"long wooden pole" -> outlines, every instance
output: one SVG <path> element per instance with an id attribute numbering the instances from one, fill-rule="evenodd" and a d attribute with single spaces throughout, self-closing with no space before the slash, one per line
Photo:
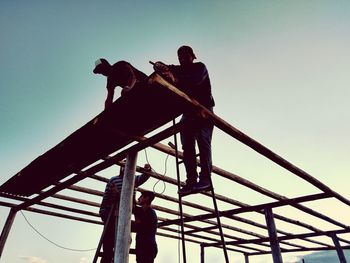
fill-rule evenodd
<path id="1" fill-rule="evenodd" d="M 119 207 L 119 217 L 117 230 L 116 235 L 116 241 L 114 259 L 114 263 L 127 263 L 129 258 L 129 253 L 131 237 L 130 233 L 131 225 L 131 218 L 134 186 L 137 156 L 137 152 L 130 152 L 127 157 L 126 165 L 125 168 L 122 188 Z"/>

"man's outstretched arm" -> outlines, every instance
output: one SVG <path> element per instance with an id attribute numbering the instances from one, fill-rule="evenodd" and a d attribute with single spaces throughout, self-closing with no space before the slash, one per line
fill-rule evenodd
<path id="1" fill-rule="evenodd" d="M 110 106 L 113 102 L 114 92 L 114 87 L 111 87 L 108 83 L 107 81 L 107 97 L 105 101 L 105 109 Z"/>
<path id="2" fill-rule="evenodd" d="M 135 177 L 135 187 L 137 187 L 141 185 L 147 181 L 149 178 L 151 176 L 145 173 L 142 173 L 142 174 Z M 144 168 L 147 172 L 151 172 L 151 166 L 148 164 L 146 164 L 145 163 Z"/>

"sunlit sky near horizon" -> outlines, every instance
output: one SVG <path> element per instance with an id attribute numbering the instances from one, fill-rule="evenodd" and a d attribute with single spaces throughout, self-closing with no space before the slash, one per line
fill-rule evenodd
<path id="1" fill-rule="evenodd" d="M 350 2 L 345 0 L 245 1 L 210 1 L 206 0 L 168 1 L 40 1 L 0 0 L 0 36 L 1 40 L 0 59 L 0 122 L 0 185 L 37 157 L 50 149 L 102 111 L 106 94 L 104 78 L 93 74 L 94 60 L 103 57 L 113 63 L 119 60 L 126 60 L 148 75 L 153 72 L 149 60 L 177 64 L 176 49 L 183 44 L 192 46 L 199 60 L 207 65 L 211 79 L 216 103 L 215 113 L 225 120 L 349 199 L 349 193 L 350 119 L 349 101 L 350 95 Z M 316 193 L 316 189 L 215 129 L 213 140 L 213 160 L 214 164 L 275 192 L 290 197 Z M 30 229 L 22 216 L 18 213 L 1 259 L 5 263 L 80 263 L 91 262 L 93 252 L 68 252 L 53 246 Z M 96 247 L 100 227 L 24 212 L 32 224 L 52 240 L 66 247 L 87 249 Z M 218 179 L 216 192 L 250 204 L 257 204 L 271 200 L 236 186 L 228 189 Z M 330 201 L 317 203 L 312 207 L 350 224 L 350 208 L 336 205 Z M 156 262 L 178 263 L 175 241 L 168 243 L 160 238 L 160 250 Z M 150 151 L 149 158 L 152 166 L 161 173 L 164 169 L 165 157 Z M 224 262 L 221 250 L 215 249 L 208 251 L 206 262 Z M 199 246 L 190 245 L 189 262 L 199 262 Z M 252 263 L 272 262 L 271 255 L 249 258 Z M 4 225 L 9 209 L 0 206 L 0 228 Z M 283 254 L 285 262 L 294 262 L 302 257 L 297 254 Z M 244 256 L 230 251 L 233 262 L 244 262 Z M 138 165 L 142 166 L 145 158 L 141 152 Z M 112 171 L 104 173 L 106 177 L 113 175 Z M 171 171 L 167 176 L 176 176 Z"/>

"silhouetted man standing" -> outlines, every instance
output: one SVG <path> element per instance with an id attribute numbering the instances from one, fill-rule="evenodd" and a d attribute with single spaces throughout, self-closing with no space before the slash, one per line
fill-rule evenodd
<path id="1" fill-rule="evenodd" d="M 152 191 L 143 191 L 137 202 L 138 206 L 134 208 L 135 221 L 136 235 L 136 259 L 137 263 L 153 263 L 158 251 L 157 248 L 156 238 L 157 224 L 157 216 L 155 211 L 151 208 L 151 204 L 154 199 L 155 195 Z"/>
<path id="2" fill-rule="evenodd" d="M 194 191 L 202 191 L 209 190 L 211 186 L 211 181 L 210 179 L 212 167 L 211 143 L 213 128 L 213 123 L 209 120 L 202 117 L 200 113 L 196 110 L 191 109 L 186 111 L 183 115 L 181 121 L 185 124 L 181 133 L 181 140 L 184 154 L 183 159 L 186 170 L 187 176 L 186 184 L 179 191 L 180 194 L 188 194 Z M 177 52 L 180 65 L 165 65 L 161 62 L 156 62 L 154 66 L 155 71 L 167 76 L 170 71 L 175 79 L 175 85 L 192 98 L 196 100 L 202 105 L 212 112 L 215 105 L 211 90 L 211 85 L 209 75 L 205 64 L 198 62 L 194 62 L 196 57 L 191 47 L 187 46 L 181 46 Z M 195 145 L 196 141 L 199 149 L 201 170 L 199 176 L 199 181 L 197 182 L 198 177 Z"/>

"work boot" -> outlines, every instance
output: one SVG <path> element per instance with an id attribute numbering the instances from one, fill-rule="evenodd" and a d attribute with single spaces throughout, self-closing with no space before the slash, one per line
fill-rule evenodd
<path id="1" fill-rule="evenodd" d="M 200 180 L 199 181 L 199 182 L 194 185 L 194 190 L 197 191 L 207 191 L 211 189 L 211 185 L 210 180 L 204 179 Z"/>
<path id="2" fill-rule="evenodd" d="M 178 194 L 182 195 L 186 195 L 191 193 L 192 192 L 193 192 L 195 184 L 196 183 L 190 182 L 187 181 L 185 185 L 179 189 Z"/>

